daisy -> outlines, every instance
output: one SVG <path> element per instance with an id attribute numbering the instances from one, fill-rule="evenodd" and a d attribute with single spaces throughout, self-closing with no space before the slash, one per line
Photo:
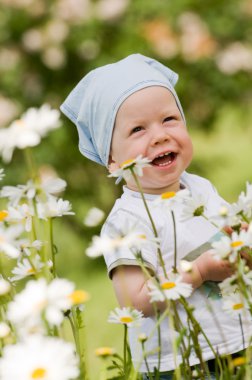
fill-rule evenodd
<path id="1" fill-rule="evenodd" d="M 154 206 L 160 206 L 160 205 L 169 210 L 173 210 L 173 207 L 177 205 L 178 203 L 182 203 L 182 202 L 190 197 L 190 193 L 189 190 L 185 189 L 184 189 L 177 192 L 167 192 L 163 193 L 153 201 Z"/>
<path id="2" fill-rule="evenodd" d="M 111 311 L 109 316 L 108 318 L 108 322 L 111 323 L 123 324 L 129 326 L 137 325 L 142 323 L 143 317 L 144 317 L 142 312 L 135 309 L 133 309 L 129 307 L 125 307 L 121 308 L 121 309 L 117 307 L 114 311 Z"/>
<path id="3" fill-rule="evenodd" d="M 11 330 L 8 324 L 4 322 L 0 322 L 0 339 L 6 338 L 9 334 L 10 334 Z"/>
<path id="4" fill-rule="evenodd" d="M 25 326 L 27 331 L 30 331 L 42 325 L 42 315 L 44 315 L 48 323 L 52 325 L 60 325 L 64 318 L 64 311 L 68 310 L 74 305 L 82 303 L 87 300 L 87 293 L 74 290 L 74 284 L 66 279 L 54 279 L 51 283 L 47 284 L 44 278 L 42 278 L 36 281 L 29 281 L 23 291 L 17 294 L 12 302 L 8 305 L 8 317 L 11 322 L 18 327 L 22 327 Z"/>
<path id="5" fill-rule="evenodd" d="M 197 198 L 192 197 L 188 198 L 186 197 L 184 201 L 184 207 L 182 211 L 181 217 L 181 221 L 186 221 L 194 217 L 203 216 L 206 210 L 206 208 L 207 200 L 203 194 L 199 194 L 198 193 Z"/>
<path id="6" fill-rule="evenodd" d="M 142 176 L 143 174 L 143 168 L 151 166 L 149 163 L 152 161 L 147 158 L 143 157 L 141 154 L 134 159 L 130 159 L 124 162 L 120 165 L 120 168 L 112 172 L 108 177 L 123 177 L 126 181 L 130 179 L 132 175 L 131 170 L 138 176 Z"/>
<path id="7" fill-rule="evenodd" d="M 116 352 L 114 348 L 109 347 L 105 346 L 106 347 L 100 347 L 95 350 L 95 355 L 99 357 L 104 357 L 113 356 L 115 353 Z"/>
<path id="8" fill-rule="evenodd" d="M 212 251 L 213 255 L 218 259 L 227 259 L 232 263 L 236 261 L 237 257 L 237 253 L 244 247 L 251 247 L 252 245 L 252 234 L 250 230 L 248 228 L 248 231 L 241 230 L 240 233 L 234 232 L 233 232 L 231 236 L 224 236 L 218 241 L 212 243 L 213 250 Z"/>
<path id="9" fill-rule="evenodd" d="M 40 144 L 41 138 L 45 136 L 49 130 L 59 127 L 59 115 L 60 115 L 58 110 L 52 110 L 48 104 L 43 104 L 39 109 L 33 108 L 28 109 L 21 117 L 19 120 L 15 120 L 9 127 L 0 131 L 0 152 L 5 162 L 10 162 L 12 158 L 13 152 L 15 148 L 24 149 L 27 147 L 32 147 Z"/>
<path id="10" fill-rule="evenodd" d="M 39 136 L 43 137 L 51 130 L 58 128 L 60 125 L 59 119 L 60 117 L 60 112 L 56 109 L 52 109 L 49 104 L 45 104 L 38 108 L 30 108 L 22 115 L 21 119 L 28 129 L 33 129 L 37 132 Z"/>
<path id="11" fill-rule="evenodd" d="M 239 197 L 238 200 L 238 206 L 240 206 L 241 210 L 248 218 L 251 218 L 252 216 L 252 184 L 251 184 L 247 182 L 246 185 L 246 192 L 242 192 Z"/>
<path id="12" fill-rule="evenodd" d="M 37 254 L 32 261 L 32 265 L 31 262 L 26 258 L 25 258 L 17 264 L 17 266 L 11 272 L 15 275 L 11 277 L 11 281 L 16 281 L 20 280 L 29 276 L 35 275 L 40 272 L 44 265 L 45 264 L 41 262 L 41 257 Z"/>
<path id="13" fill-rule="evenodd" d="M 0 129 L 0 153 L 4 162 L 8 163 L 11 161 L 14 149 L 16 148 L 23 149 L 27 147 L 32 147 L 37 145 L 40 143 L 41 139 L 37 132 L 32 129 L 28 128 L 27 127 L 22 120 L 15 120 L 9 127 L 5 129 Z"/>
<path id="14" fill-rule="evenodd" d="M 103 211 L 95 207 L 94 207 L 90 209 L 85 217 L 84 222 L 83 220 L 84 225 L 88 226 L 89 227 L 94 227 L 99 225 L 104 218 L 105 214 Z"/>
<path id="15" fill-rule="evenodd" d="M 68 200 L 58 199 L 54 197 L 50 197 L 46 203 L 38 203 L 37 205 L 37 209 L 39 218 L 44 219 L 58 217 L 60 217 L 64 215 L 74 215 L 74 212 L 71 211 L 72 206 Z"/>
<path id="16" fill-rule="evenodd" d="M 13 223 L 11 222 L 23 223 L 25 227 L 25 231 L 30 232 L 32 229 L 32 219 L 34 215 L 34 211 L 32 207 L 27 204 L 24 203 L 15 207 L 9 206 L 8 211 L 8 215 L 6 219 L 8 222 Z"/>
<path id="17" fill-rule="evenodd" d="M 5 295 L 9 293 L 11 289 L 11 286 L 9 282 L 4 279 L 5 278 L 0 277 L 0 296 L 1 296 Z"/>
<path id="18" fill-rule="evenodd" d="M 219 287 L 223 296 L 231 294 L 234 294 L 237 290 L 238 292 L 237 275 L 238 274 L 235 274 L 227 278 L 218 284 Z"/>
<path id="19" fill-rule="evenodd" d="M 148 239 L 145 234 L 141 234 L 137 232 L 132 231 L 125 235 L 124 236 L 118 235 L 112 238 L 107 235 L 101 236 L 103 237 L 97 236 L 93 236 L 91 245 L 87 248 L 86 252 L 87 256 L 94 258 L 106 253 L 110 253 L 118 251 L 121 249 L 126 248 L 139 251 L 147 244 L 159 245 L 159 240 L 155 238 L 151 239 Z"/>
<path id="20" fill-rule="evenodd" d="M 8 186 L 4 186 L 0 192 L 0 196 L 3 198 L 8 198 L 11 206 L 16 207 L 23 198 L 26 199 L 32 199 L 35 195 L 35 189 L 32 181 L 28 181 L 26 185 Z"/>
<path id="21" fill-rule="evenodd" d="M 223 298 L 223 310 L 225 311 L 229 314 L 234 317 L 248 313 L 248 317 L 249 315 L 248 310 L 248 306 L 246 301 L 242 295 L 237 292 L 232 294 L 226 295 Z"/>
<path id="22" fill-rule="evenodd" d="M 26 380 L 38 379 L 51 380 L 70 380 L 75 379 L 79 376 L 78 360 L 75 354 L 73 344 L 54 337 L 45 337 L 37 335 L 26 338 L 25 340 L 14 345 L 9 345 L 5 346 L 2 357 L 0 360 L 0 376 L 1 380 L 15 380 L 19 379 Z"/>
<path id="23" fill-rule="evenodd" d="M 26 256 L 30 256 L 31 252 L 32 251 L 34 250 L 38 252 L 40 251 L 43 245 L 43 242 L 39 240 L 36 240 L 31 243 L 32 242 L 23 241 L 21 245 L 20 243 L 20 248 L 23 253 L 25 253 Z"/>
<path id="24" fill-rule="evenodd" d="M 155 284 L 153 282 L 149 281 L 148 285 L 150 290 L 149 294 L 150 296 L 150 302 L 155 302 L 169 300 L 177 300 L 182 296 L 186 298 L 190 296 L 193 290 L 192 285 L 182 282 L 182 276 L 178 274 L 173 273 L 169 273 L 168 279 L 161 282 L 159 287 Z"/>
<path id="25" fill-rule="evenodd" d="M 221 206 L 217 215 L 210 216 L 209 219 L 212 222 L 216 224 L 221 228 L 226 227 L 224 226 L 229 226 L 233 227 L 241 224 L 241 217 L 238 213 L 242 210 L 237 208 L 237 205 L 233 204 L 234 205 L 223 205 Z"/>
<path id="26" fill-rule="evenodd" d="M 67 185 L 66 181 L 60 178 L 47 178 L 46 180 L 42 180 L 41 184 L 40 185 L 41 190 L 48 196 L 51 195 L 55 195 L 64 191 Z"/>
<path id="27" fill-rule="evenodd" d="M 6 210 L 1 210 L 0 213 L 0 222 L 4 221 L 8 216 L 8 211 Z"/>
<path id="28" fill-rule="evenodd" d="M 11 206 L 15 207 L 19 204 L 22 199 L 26 200 L 30 200 L 34 199 L 37 194 L 38 197 L 41 193 L 46 195 L 47 199 L 52 195 L 57 194 L 65 190 L 66 186 L 66 182 L 62 179 L 58 178 L 51 178 L 38 184 L 35 184 L 34 181 L 30 180 L 24 185 L 10 186 L 4 186 L 0 192 L 0 196 L 3 197 L 8 198 Z"/>
<path id="29" fill-rule="evenodd" d="M 5 226 L 0 224 L 0 252 L 1 252 L 5 253 L 8 257 L 13 258 L 17 258 L 20 256 L 20 252 L 19 245 L 20 241 L 18 239 L 20 235 L 23 231 L 23 227 L 18 225 L 18 226 L 5 227 Z"/>

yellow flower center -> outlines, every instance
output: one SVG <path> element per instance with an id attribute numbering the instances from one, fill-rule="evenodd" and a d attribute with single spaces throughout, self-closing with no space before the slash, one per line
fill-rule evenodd
<path id="1" fill-rule="evenodd" d="M 120 318 L 120 321 L 123 323 L 127 323 L 125 324 L 133 322 L 133 318 L 130 316 L 124 316 Z"/>
<path id="2" fill-rule="evenodd" d="M 135 160 L 133 159 L 130 159 L 126 160 L 122 163 L 120 165 L 121 168 L 125 168 L 129 166 L 135 162 Z"/>
<path id="3" fill-rule="evenodd" d="M 166 192 L 161 194 L 161 199 L 168 199 L 173 198 L 176 194 L 177 193 L 172 191 L 170 192 Z"/>
<path id="4" fill-rule="evenodd" d="M 234 248 L 238 247 L 244 244 L 244 242 L 242 241 L 235 241 L 231 243 L 231 247 Z"/>
<path id="5" fill-rule="evenodd" d="M 137 236 L 141 239 L 147 240 L 146 239 L 146 235 L 145 234 L 141 234 Z"/>
<path id="6" fill-rule="evenodd" d="M 70 294 L 69 297 L 73 305 L 75 305 L 80 304 L 85 302 L 90 298 L 89 293 L 85 292 L 87 291 L 80 290 L 76 290 Z"/>
<path id="7" fill-rule="evenodd" d="M 236 303 L 238 304 L 234 304 L 233 307 L 234 310 L 238 310 L 243 308 L 244 306 L 244 304 L 242 303 Z"/>
<path id="8" fill-rule="evenodd" d="M 176 283 L 172 282 L 165 282 L 161 285 L 162 289 L 163 289 L 167 290 L 168 288 L 168 290 L 173 288 L 176 287 Z"/>
<path id="9" fill-rule="evenodd" d="M 8 216 L 8 212 L 6 210 L 2 210 L 1 212 L 0 210 L 0 221 L 2 221 Z"/>
<path id="10" fill-rule="evenodd" d="M 35 274 L 36 272 L 33 268 L 29 268 L 27 271 L 27 274 Z"/>
<path id="11" fill-rule="evenodd" d="M 96 356 L 110 356 L 114 354 L 115 352 L 116 351 L 112 348 L 110 347 L 99 347 L 101 348 L 97 348 L 95 351 Z"/>
<path id="12" fill-rule="evenodd" d="M 41 379 L 45 378 L 46 374 L 46 370 L 43 368 L 39 368 L 35 369 L 32 373 L 32 376 L 31 374 L 32 379 Z"/>
<path id="13" fill-rule="evenodd" d="M 245 364 L 246 364 L 246 358 L 244 357 L 238 357 L 234 359 L 233 358 L 232 363 L 234 367 L 239 366 Z"/>

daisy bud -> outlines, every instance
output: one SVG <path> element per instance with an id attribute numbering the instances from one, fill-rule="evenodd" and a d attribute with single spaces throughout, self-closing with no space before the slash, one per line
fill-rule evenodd
<path id="1" fill-rule="evenodd" d="M 11 290 L 11 286 L 10 283 L 2 278 L 2 280 L 0 277 L 0 296 L 3 295 L 7 294 Z"/>
<path id="2" fill-rule="evenodd" d="M 192 263 L 188 261 L 184 260 L 181 260 L 180 263 L 180 267 L 183 272 L 190 273 L 192 270 Z"/>
<path id="3" fill-rule="evenodd" d="M 5 324 L 7 323 L 1 322 L 0 323 L 0 339 L 6 338 L 10 333 L 11 330 L 10 329 L 9 325 Z"/>

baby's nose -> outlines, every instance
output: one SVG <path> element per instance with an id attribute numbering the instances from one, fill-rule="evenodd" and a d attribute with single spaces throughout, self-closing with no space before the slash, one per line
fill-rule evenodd
<path id="1" fill-rule="evenodd" d="M 169 134 L 168 134 L 166 129 L 164 127 L 162 128 L 157 128 L 154 132 L 153 130 L 152 143 L 151 145 L 155 146 L 156 145 L 161 144 L 170 140 L 170 138 Z"/>

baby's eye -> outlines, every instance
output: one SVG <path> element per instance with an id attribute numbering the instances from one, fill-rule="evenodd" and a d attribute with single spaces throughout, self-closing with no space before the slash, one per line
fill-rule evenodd
<path id="1" fill-rule="evenodd" d="M 136 126 L 138 127 L 134 127 L 131 131 L 131 133 L 136 133 L 142 130 L 144 128 L 140 126 Z"/>
<path id="2" fill-rule="evenodd" d="M 164 123 L 167 122 L 174 120 L 175 120 L 175 116 L 168 116 L 170 117 L 166 117 L 163 121 Z"/>

